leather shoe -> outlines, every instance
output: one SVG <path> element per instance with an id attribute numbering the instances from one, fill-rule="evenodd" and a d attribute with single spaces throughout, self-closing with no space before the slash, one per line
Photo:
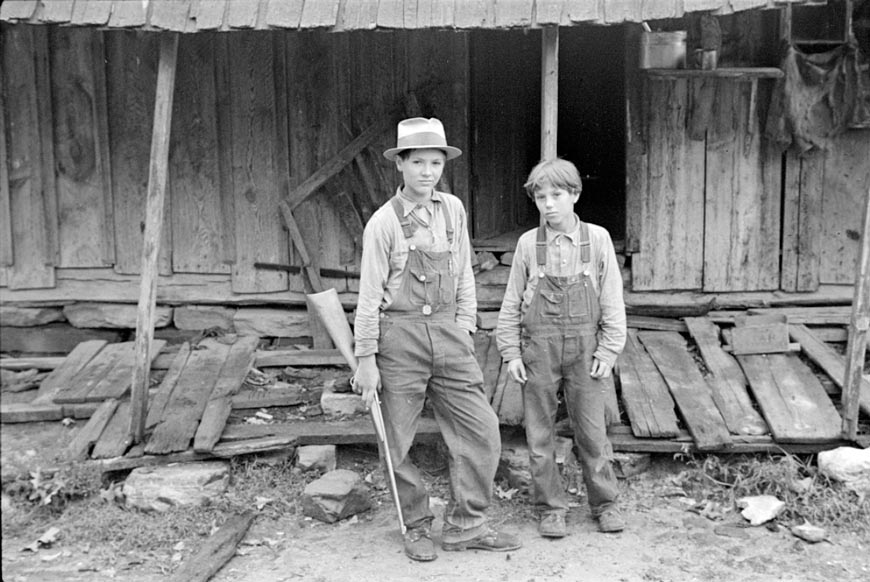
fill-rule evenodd
<path id="1" fill-rule="evenodd" d="M 410 558 L 417 561 L 433 561 L 437 556 L 434 544 L 430 536 L 429 530 L 424 528 L 411 528 L 406 530 L 404 537 L 404 552 Z"/>
<path id="2" fill-rule="evenodd" d="M 601 514 L 597 519 L 598 523 L 599 532 L 610 533 L 622 532 L 625 528 L 625 522 L 620 513 L 617 509 L 608 509 Z"/>
<path id="3" fill-rule="evenodd" d="M 502 552 L 515 550 L 521 547 L 522 543 L 513 535 L 489 529 L 476 537 L 469 540 L 458 542 L 442 542 L 442 548 L 446 551 L 461 551 L 471 549 L 476 549 L 489 551 Z"/>
<path id="4" fill-rule="evenodd" d="M 541 536 L 551 538 L 561 538 L 567 536 L 567 529 L 565 515 L 561 513 L 556 512 L 543 515 L 539 522 L 538 531 Z"/>

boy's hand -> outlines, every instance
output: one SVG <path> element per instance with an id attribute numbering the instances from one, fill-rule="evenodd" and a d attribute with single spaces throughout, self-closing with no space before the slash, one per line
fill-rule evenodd
<path id="1" fill-rule="evenodd" d="M 380 385 L 380 376 L 374 355 L 360 358 L 357 369 L 352 384 L 354 392 L 361 394 L 363 400 L 367 408 L 370 408 L 374 400 L 374 396 Z"/>
<path id="2" fill-rule="evenodd" d="M 508 362 L 508 372 L 511 378 L 523 385 L 527 380 L 526 370 L 523 363 L 522 358 L 517 358 Z"/>
<path id="3" fill-rule="evenodd" d="M 593 378 L 606 378 L 610 377 L 613 366 L 596 358 L 593 358 L 592 366 L 590 374 Z"/>

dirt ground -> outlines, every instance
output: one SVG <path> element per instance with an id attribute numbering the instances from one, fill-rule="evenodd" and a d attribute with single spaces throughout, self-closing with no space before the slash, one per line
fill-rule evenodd
<path id="1" fill-rule="evenodd" d="M 385 488 L 371 487 L 375 509 L 334 525 L 315 522 L 295 510 L 276 517 L 260 514 L 233 557 L 212 580 L 216 582 L 349 581 L 545 581 L 753 581 L 865 581 L 870 579 L 870 539 L 847 533 L 833 533 L 828 540 L 814 545 L 800 540 L 783 528 L 747 527 L 742 517 L 732 510 L 712 520 L 692 510 L 698 505 L 676 485 L 687 464 L 667 456 L 658 456 L 647 471 L 620 482 L 628 530 L 617 535 L 597 533 L 582 496 L 569 515 L 569 536 L 561 540 L 546 540 L 537 535 L 530 505 L 521 495 L 510 499 L 496 498 L 491 514 L 494 524 L 521 537 L 524 547 L 512 553 L 443 552 L 431 563 L 415 563 L 403 555 L 394 509 Z M 155 582 L 168 579 L 174 565 L 166 558 L 112 555 L 112 548 L 88 548 L 64 542 L 64 531 L 55 545 L 35 552 L 22 550 L 34 540 L 4 533 L 2 541 L 2 579 L 7 582 L 66 582 L 112 580 Z M 1 448 L 4 473 L 28 464 L 68 438 L 69 430 L 58 422 L 30 425 L 3 425 Z M 365 472 L 376 465 L 375 452 L 364 447 L 341 447 L 338 466 Z M 428 467 L 435 515 L 442 513 L 447 485 L 444 472 L 434 465 Z M 440 541 L 441 519 L 436 519 L 434 530 L 436 541 Z"/>

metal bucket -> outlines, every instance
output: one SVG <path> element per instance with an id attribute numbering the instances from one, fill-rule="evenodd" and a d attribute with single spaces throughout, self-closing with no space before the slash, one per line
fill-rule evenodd
<path id="1" fill-rule="evenodd" d="M 686 62 L 686 31 L 674 31 L 670 32 L 642 32 L 639 65 L 640 69 L 659 68 L 674 69 L 685 68 Z"/>

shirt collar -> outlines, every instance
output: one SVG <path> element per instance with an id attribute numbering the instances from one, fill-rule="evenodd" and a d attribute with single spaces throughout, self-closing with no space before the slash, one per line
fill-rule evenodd
<path id="1" fill-rule="evenodd" d="M 572 243 L 580 243 L 580 220 L 578 215 L 574 212 L 575 221 L 575 225 L 573 229 L 566 233 L 558 232 L 551 228 L 548 224 L 546 225 L 547 241 L 552 242 L 562 236 L 568 238 Z"/>
<path id="2" fill-rule="evenodd" d="M 405 217 L 418 207 L 426 208 L 431 214 L 434 209 L 434 203 L 442 203 L 443 201 L 440 193 L 436 190 L 434 190 L 430 200 L 425 203 L 419 203 L 410 199 L 404 195 L 401 186 L 397 190 L 397 194 L 402 206 Z"/>

